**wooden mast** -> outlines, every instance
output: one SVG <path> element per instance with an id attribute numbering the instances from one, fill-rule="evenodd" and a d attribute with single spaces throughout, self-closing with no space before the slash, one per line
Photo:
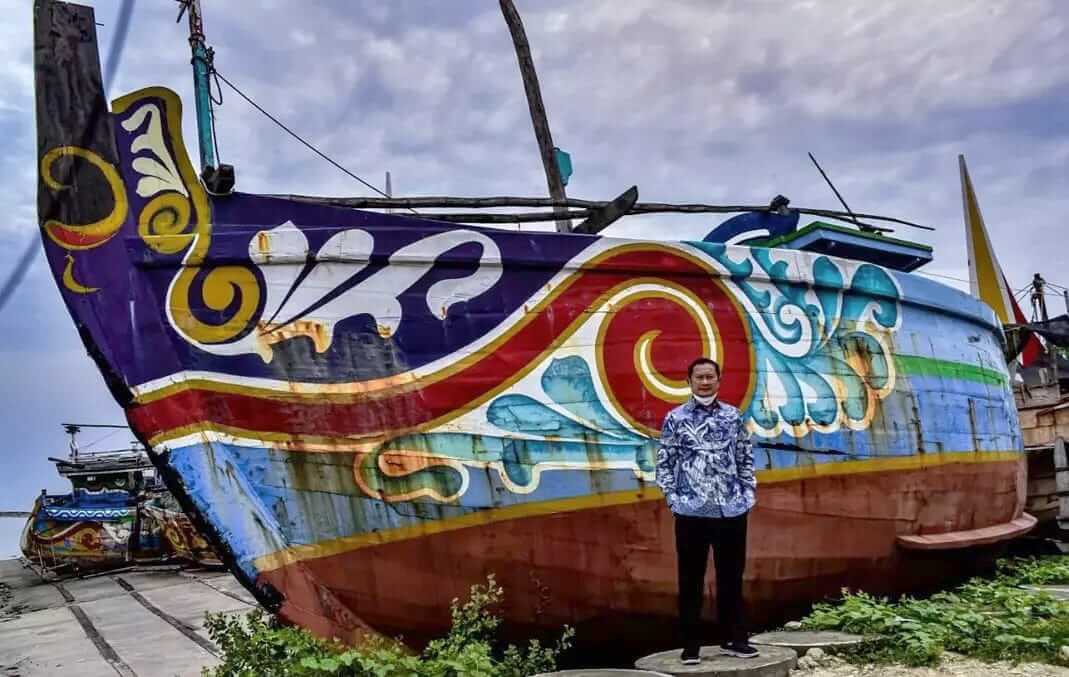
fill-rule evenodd
<path id="1" fill-rule="evenodd" d="M 566 195 L 556 158 L 551 134 L 529 45 L 519 13 L 511 0 L 499 0 L 501 9 L 511 34 L 518 60 L 530 113 L 546 176 L 550 196 L 555 201 L 565 201 Z M 557 222 L 557 231 L 562 232 L 571 232 L 571 220 L 561 217 Z M 553 210 L 562 214 L 566 212 L 566 207 L 558 206 Z"/>

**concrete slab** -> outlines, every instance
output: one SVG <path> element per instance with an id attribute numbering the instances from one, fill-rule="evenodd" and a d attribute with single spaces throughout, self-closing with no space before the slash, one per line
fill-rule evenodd
<path id="1" fill-rule="evenodd" d="M 75 602 L 90 602 L 123 594 L 124 592 L 113 579 L 107 576 L 95 576 L 82 579 L 74 578 L 62 580 L 58 583 L 73 596 Z"/>
<path id="2" fill-rule="evenodd" d="M 255 607 L 219 592 L 210 587 L 180 579 L 180 584 L 144 591 L 139 585 L 137 588 L 145 598 L 158 608 L 185 624 L 196 630 L 202 630 L 206 613 L 241 613 L 250 611 Z M 123 580 L 130 580 L 124 575 Z"/>
<path id="3" fill-rule="evenodd" d="M 760 655 L 754 658 L 745 659 L 719 655 L 719 647 L 712 646 L 702 647 L 701 654 L 702 662 L 697 665 L 683 665 L 680 660 L 681 648 L 654 654 L 640 659 L 634 664 L 637 669 L 664 673 L 670 675 L 689 675 L 709 677 L 786 677 L 797 664 L 797 655 L 795 651 L 786 648 L 766 645 L 759 647 Z"/>
<path id="4" fill-rule="evenodd" d="M 221 593 L 238 599 L 252 606 L 258 606 L 258 603 L 251 593 L 234 577 L 228 573 L 214 576 L 214 572 L 208 572 L 213 575 L 207 575 L 199 573 L 195 574 L 191 574 L 183 571 L 183 575 L 190 576 L 199 583 L 215 590 Z"/>
<path id="5" fill-rule="evenodd" d="M 255 608 L 255 600 L 226 572 L 198 570 L 181 572 L 175 567 L 125 569 L 99 575 L 48 582 L 18 560 L 0 560 L 0 677 L 39 675 L 75 675 L 91 677 L 112 677 L 199 676 L 203 667 L 217 664 L 215 649 L 202 630 L 205 612 L 242 613 Z"/>
<path id="6" fill-rule="evenodd" d="M 60 607 L 35 611 L 0 621 L 0 674 L 23 677 L 53 675 L 77 675 L 81 677 L 115 677 L 118 671 L 101 656 L 69 608 Z"/>
<path id="7" fill-rule="evenodd" d="M 799 631 L 784 631 L 761 633 L 750 638 L 751 643 L 755 645 L 767 645 L 784 647 L 792 649 L 800 656 L 805 655 L 806 651 L 812 648 L 819 648 L 825 651 L 833 653 L 838 650 L 860 645 L 864 640 L 864 636 L 834 631 Z"/>
<path id="8" fill-rule="evenodd" d="M 642 670 L 618 669 L 578 669 L 574 670 L 567 670 L 548 673 L 542 673 L 532 677 L 671 677 L 663 673 L 659 673 Z"/>
<path id="9" fill-rule="evenodd" d="M 10 560 L 0 560 L 0 582 L 6 589 L 6 593 L 0 595 L 0 619 L 10 616 L 63 606 L 67 602 L 58 589 L 41 581 L 35 572 L 15 558 Z"/>
<path id="10" fill-rule="evenodd" d="M 81 605 L 91 622 L 119 656 L 139 675 L 169 677 L 196 677 L 201 675 L 201 667 L 218 664 L 216 657 L 146 608 L 128 593 L 85 603 Z"/>
<path id="11" fill-rule="evenodd" d="M 112 576 L 121 578 L 126 581 L 133 587 L 143 593 L 152 590 L 180 585 L 187 585 L 189 579 L 177 570 L 159 570 L 141 569 L 127 572 L 118 572 Z"/>

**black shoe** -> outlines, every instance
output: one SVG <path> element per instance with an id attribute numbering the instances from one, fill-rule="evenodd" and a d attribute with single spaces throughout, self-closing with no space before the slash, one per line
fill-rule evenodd
<path id="1" fill-rule="evenodd" d="M 700 647 L 689 647 L 684 648 L 680 656 L 681 663 L 684 665 L 695 665 L 700 664 L 701 660 L 700 653 Z"/>
<path id="2" fill-rule="evenodd" d="M 759 656 L 758 650 L 748 643 L 749 642 L 730 642 L 720 645 L 720 650 L 721 654 L 740 658 L 755 658 Z"/>

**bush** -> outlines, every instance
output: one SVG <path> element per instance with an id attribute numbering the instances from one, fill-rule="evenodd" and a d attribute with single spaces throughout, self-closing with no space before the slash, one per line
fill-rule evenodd
<path id="1" fill-rule="evenodd" d="M 244 617 L 209 614 L 206 626 L 210 637 L 221 649 L 224 658 L 219 666 L 202 671 L 208 677 L 298 676 L 451 677 L 519 677 L 554 670 L 560 655 L 571 646 L 574 633 L 568 626 L 553 646 L 544 646 L 536 639 L 523 648 L 510 645 L 495 653 L 494 638 L 502 619 L 490 610 L 503 600 L 503 592 L 491 574 L 486 584 L 473 586 L 468 601 L 453 600 L 451 607 L 451 628 L 447 636 L 431 641 L 420 655 L 414 655 L 400 642 L 381 639 L 353 648 L 319 639 L 301 629 L 281 626 L 258 610 Z"/>
<path id="2" fill-rule="evenodd" d="M 1069 645 L 1069 605 L 1046 594 L 1020 588 L 1025 584 L 1069 583 L 1069 557 L 1001 560 L 994 579 L 974 578 L 950 591 L 937 593 L 926 599 L 903 598 L 897 602 L 844 590 L 842 601 L 817 605 L 802 622 L 804 629 L 839 630 L 872 637 L 860 647 L 846 656 L 856 660 L 871 662 L 900 662 L 912 665 L 936 664 L 944 650 L 984 659 L 1032 660 L 1055 664 L 1066 663 L 1059 652 L 1060 646 Z"/>

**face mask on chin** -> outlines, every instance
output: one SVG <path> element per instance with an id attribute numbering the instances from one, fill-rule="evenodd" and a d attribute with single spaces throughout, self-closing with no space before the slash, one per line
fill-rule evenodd
<path id="1" fill-rule="evenodd" d="M 705 397 L 693 394 L 695 401 L 704 406 L 709 406 L 716 400 L 716 395 Z"/>

